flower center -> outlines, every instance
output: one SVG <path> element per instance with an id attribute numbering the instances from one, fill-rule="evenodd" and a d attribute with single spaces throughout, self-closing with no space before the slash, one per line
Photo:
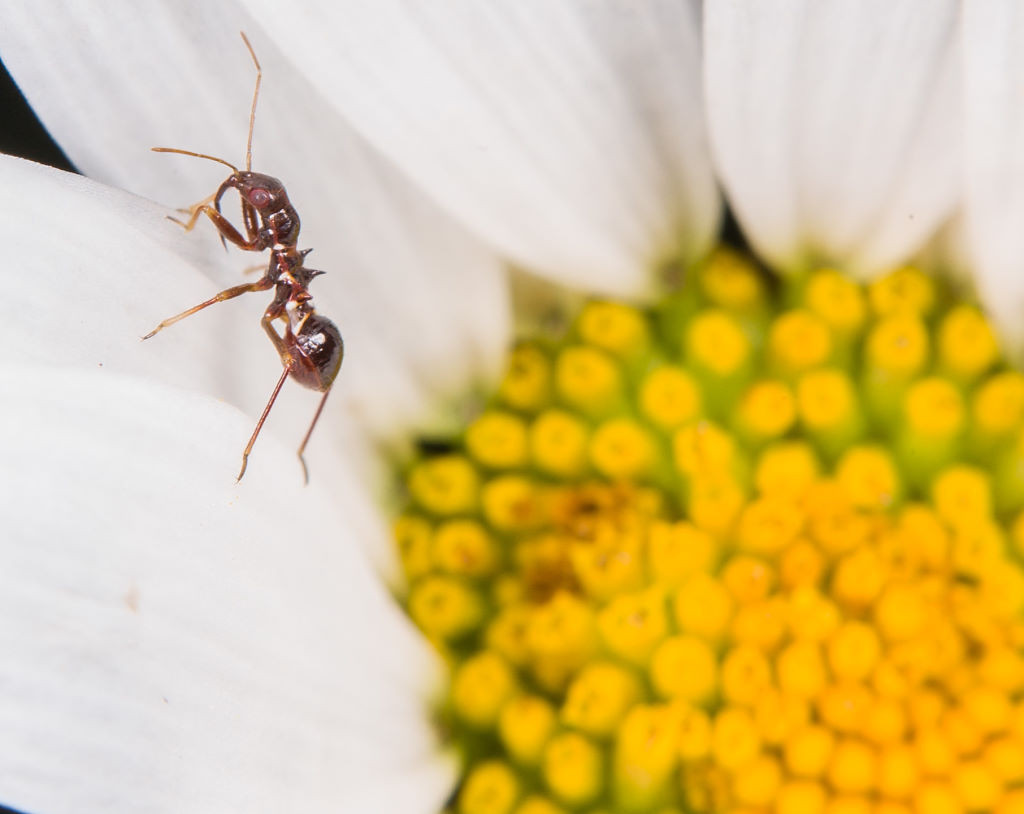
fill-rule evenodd
<path id="1" fill-rule="evenodd" d="M 441 716 L 467 767 L 451 808 L 461 814 L 555 814 L 562 812 L 772 811 L 789 814 L 835 811 L 1024 811 L 1024 376 L 1006 366 L 986 318 L 916 270 L 902 268 L 864 287 L 827 268 L 771 289 L 746 259 L 722 250 L 692 275 L 685 288 L 648 310 L 604 301 L 586 304 L 566 338 L 518 345 L 496 397 L 452 446 L 459 451 L 417 459 L 406 477 L 410 505 L 395 525 L 410 615 L 451 664 L 452 678 Z"/>

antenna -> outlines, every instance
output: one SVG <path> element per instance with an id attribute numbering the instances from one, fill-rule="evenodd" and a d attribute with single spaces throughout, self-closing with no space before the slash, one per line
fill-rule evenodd
<path id="1" fill-rule="evenodd" d="M 251 56 L 257 70 L 257 76 L 254 91 L 250 115 L 246 154 L 246 170 L 251 172 L 252 142 L 256 109 L 262 78 L 262 70 L 252 45 L 243 30 L 239 32 Z"/>
<path id="2" fill-rule="evenodd" d="M 223 159 L 213 156 L 176 148 L 158 147 L 154 147 L 150 149 L 155 152 L 166 153 L 173 153 L 196 157 L 216 162 L 226 166 L 233 170 L 236 174 L 240 171 L 232 164 Z"/>

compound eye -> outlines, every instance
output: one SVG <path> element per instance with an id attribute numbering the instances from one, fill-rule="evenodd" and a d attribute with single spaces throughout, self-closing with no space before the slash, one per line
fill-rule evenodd
<path id="1" fill-rule="evenodd" d="M 266 188 L 253 188 L 248 194 L 249 202 L 256 208 L 261 209 L 271 203 L 272 199 L 271 193 Z"/>

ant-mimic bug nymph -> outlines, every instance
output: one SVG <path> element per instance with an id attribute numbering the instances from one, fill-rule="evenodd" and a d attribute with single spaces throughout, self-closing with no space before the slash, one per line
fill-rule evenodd
<path id="1" fill-rule="evenodd" d="M 251 171 L 253 128 L 262 75 L 261 66 L 246 35 L 242 32 L 242 37 L 258 71 L 251 109 L 244 171 L 217 157 L 175 148 L 155 147 L 153 151 L 183 154 L 218 162 L 230 168 L 233 172 L 212 195 L 189 208 L 186 222 L 171 218 L 190 232 L 201 216 L 205 214 L 218 230 L 222 243 L 230 242 L 241 249 L 255 252 L 270 251 L 269 264 L 261 280 L 232 287 L 199 304 L 163 321 L 142 339 L 148 339 L 163 329 L 209 306 L 250 292 L 274 289 L 274 298 L 261 319 L 261 324 L 279 354 L 283 371 L 244 450 L 238 480 L 245 474 L 248 458 L 266 419 L 286 379 L 290 376 L 300 384 L 324 394 L 298 450 L 304 478 L 308 484 L 308 473 L 303 454 L 342 364 L 344 346 L 340 332 L 332 321 L 316 313 L 308 289 L 311 280 L 324 272 L 304 267 L 304 259 L 311 249 L 297 249 L 300 219 L 279 179 Z M 242 231 L 221 214 L 221 198 L 232 188 L 239 193 L 242 215 Z M 273 327 L 275 320 L 283 320 L 283 334 Z"/>

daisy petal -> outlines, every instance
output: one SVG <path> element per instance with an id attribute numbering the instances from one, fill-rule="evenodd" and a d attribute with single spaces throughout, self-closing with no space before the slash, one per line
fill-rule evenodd
<path id="1" fill-rule="evenodd" d="M 1020 51 L 1024 33 L 1024 9 L 1014 2 L 985 2 L 964 5 L 966 92 L 967 231 L 980 295 L 1010 340 L 1019 347 L 1024 339 L 1024 232 L 1024 108 L 1021 104 L 1021 87 L 1024 82 L 1024 54 Z"/>
<path id="2" fill-rule="evenodd" d="M 190 330 L 178 330 L 173 342 L 167 333 L 144 343 L 139 339 L 162 319 L 218 290 L 196 268 L 214 268 L 214 257 L 223 253 L 215 242 L 182 239 L 182 230 L 166 220 L 164 209 L 149 202 L 80 177 L 7 156 L 0 158 L 0 241 L 6 247 L 5 276 L 11 294 L 0 299 L 0 341 L 7 347 L 17 347 L 20 362 L 45 365 L 65 365 L 116 373 L 151 376 L 166 383 L 212 394 L 238 403 L 247 378 L 256 372 L 231 338 L 241 333 L 243 311 L 223 306 L 217 319 L 210 310 L 191 319 Z"/>
<path id="3" fill-rule="evenodd" d="M 396 0 L 342 4 L 309 0 L 287 25 L 274 31 L 276 42 L 352 125 L 448 210 L 520 264 L 592 290 L 635 293 L 646 285 L 648 264 L 681 242 L 690 257 L 705 250 L 718 223 L 718 205 L 703 132 L 699 71 L 698 4 L 650 2 L 628 10 L 612 0 L 584 3 L 562 0 L 410 5 Z M 278 8 L 271 2 L 252 0 L 247 4 L 256 20 L 274 20 Z"/>
<path id="4" fill-rule="evenodd" d="M 710 134 L 720 173 L 737 216 L 755 247 L 775 266 L 786 271 L 822 261 L 844 265 L 864 275 L 893 266 L 917 250 L 952 212 L 959 189 L 959 4 L 951 0 L 929 3 L 926 14 L 914 0 L 875 0 L 853 4 L 839 0 L 804 0 L 794 3 L 744 3 L 737 0 L 711 0 L 705 10 L 706 87 Z"/>
<path id="5" fill-rule="evenodd" d="M 374 430 L 393 432 L 422 418 L 428 405 L 466 389 L 474 378 L 493 378 L 509 335 L 509 318 L 503 268 L 496 258 L 367 146 L 280 54 L 243 10 L 230 4 L 176 4 L 160 7 L 158 19 L 146 12 L 99 11 L 71 5 L 61 15 L 39 15 L 30 5 L 14 2 L 0 36 L 0 48 L 24 91 L 79 167 L 101 179 L 176 206 L 197 200 L 217 186 L 226 171 L 207 161 L 150 153 L 154 143 L 199 150 L 242 164 L 255 70 L 237 33 L 240 25 L 247 27 L 263 66 L 265 78 L 256 122 L 254 168 L 282 174 L 303 221 L 301 246 L 317 248 L 309 263 L 332 272 L 314 285 L 318 308 L 339 323 L 348 345 L 345 389 Z M 260 409 L 274 379 L 274 357 L 261 367 L 259 395 L 244 403 L 247 410 Z M 193 234 L 177 238 L 217 246 L 210 223 L 200 222 Z M 266 259 L 230 256 L 234 269 Z M 62 60 L 48 57 L 56 49 Z"/>
<path id="6" fill-rule="evenodd" d="M 0 704 L 0 791 L 6 804 L 34 811 L 301 811 L 386 810 L 395 794 L 377 781 L 383 777 L 415 777 L 421 795 L 401 810 L 426 814 L 437 810 L 451 781 L 451 765 L 438 754 L 425 700 L 440 677 L 437 662 L 381 587 L 344 523 L 359 495 L 303 489 L 299 477 L 281 477 L 298 466 L 272 439 L 261 439 L 263 463 L 236 486 L 226 463 L 235 459 L 235 442 L 249 432 L 249 419 L 208 399 L 104 373 L 6 365 L 0 373 L 5 419 L 0 425 L 0 466 L 4 471 L 0 510 L 6 532 L 0 550 L 0 644 L 3 648 Z"/>
<path id="7" fill-rule="evenodd" d="M 4 63 L 46 127 L 78 169 L 94 178 L 177 207 L 200 197 L 196 192 L 210 172 L 206 164 L 183 162 L 170 171 L 168 157 L 152 155 L 149 147 L 164 143 L 215 154 L 237 163 L 242 161 L 255 70 L 237 39 L 237 30 L 248 20 L 243 8 L 230 0 L 213 4 L 151 4 L 114 10 L 61 2 L 59 12 L 41 15 L 31 2 L 15 0 L 5 7 L 5 24 L 0 31 L 0 49 Z M 237 52 L 227 45 L 239 44 Z"/>

